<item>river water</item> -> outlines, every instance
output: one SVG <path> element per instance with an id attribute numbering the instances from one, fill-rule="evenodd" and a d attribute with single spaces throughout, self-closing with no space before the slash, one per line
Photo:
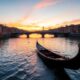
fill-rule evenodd
<path id="1" fill-rule="evenodd" d="M 48 38 L 40 39 L 42 38 L 37 39 L 33 39 L 29 38 L 31 39 L 23 38 L 12 38 L 14 39 L 1 40 L 0 43 L 0 80 L 57 80 L 56 75 L 55 77 L 55 72 L 53 72 L 49 69 L 46 66 L 38 56 L 36 52 L 36 41 L 40 41 L 38 42 L 40 43 L 47 48 L 54 52 L 57 52 L 58 54 L 65 55 L 67 57 L 74 57 L 78 52 L 78 44 L 80 41 L 80 40 L 77 39 L 73 40 L 75 39 L 59 38 Z M 66 72 L 69 76 L 71 80 L 80 80 L 80 69 L 77 70 L 65 69 Z"/>

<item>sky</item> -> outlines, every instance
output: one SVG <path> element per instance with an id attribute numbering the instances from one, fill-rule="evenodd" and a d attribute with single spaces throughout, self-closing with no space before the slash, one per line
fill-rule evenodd
<path id="1" fill-rule="evenodd" d="M 16 24 L 27 25 L 31 24 L 35 25 L 44 26 L 49 26 L 54 25 L 68 21 L 77 20 L 79 20 L 80 18 L 80 0 L 0 0 L 0 23 L 7 24 L 13 24 L 18 25 Z"/>

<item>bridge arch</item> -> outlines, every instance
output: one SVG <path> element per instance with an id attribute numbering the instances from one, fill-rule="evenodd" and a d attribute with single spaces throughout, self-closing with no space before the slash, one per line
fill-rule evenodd
<path id="1" fill-rule="evenodd" d="M 39 36 L 43 38 L 47 35 L 47 36 L 50 35 L 54 35 L 55 37 L 60 36 L 68 36 L 68 33 L 60 33 L 47 31 L 36 31 L 34 32 L 22 32 L 12 33 L 11 32 L 10 37 L 20 37 L 18 36 L 23 34 L 27 35 L 27 39 L 28 37 L 29 39 L 30 35 L 34 34 L 35 37 L 35 34 L 40 34 L 36 36 Z"/>
<path id="2" fill-rule="evenodd" d="M 21 34 L 20 33 L 19 38 L 27 38 L 27 35 L 25 34 Z"/>
<path id="3" fill-rule="evenodd" d="M 28 35 L 30 36 L 28 37 L 33 38 L 41 38 L 43 36 L 39 33 L 32 33 Z"/>

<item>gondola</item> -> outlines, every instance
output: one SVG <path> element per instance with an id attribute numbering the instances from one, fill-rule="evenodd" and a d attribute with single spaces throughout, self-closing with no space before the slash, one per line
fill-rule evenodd
<path id="1" fill-rule="evenodd" d="M 60 67 L 58 68 L 62 67 L 60 68 L 64 67 L 63 68 L 75 69 L 79 69 L 80 67 L 80 47 L 79 45 L 79 50 L 77 55 L 75 57 L 71 58 L 70 59 L 65 57 L 66 56 L 62 56 L 50 51 L 50 50 L 47 49 L 37 42 L 36 44 L 37 52 L 39 56 L 47 66 L 51 68 L 56 67 Z"/>

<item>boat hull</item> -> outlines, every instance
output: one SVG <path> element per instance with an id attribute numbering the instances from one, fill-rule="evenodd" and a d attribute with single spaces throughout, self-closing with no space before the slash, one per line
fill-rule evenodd
<path id="1" fill-rule="evenodd" d="M 46 58 L 43 56 L 38 53 L 40 52 L 37 52 L 39 57 L 41 58 L 45 65 L 46 63 L 47 67 L 52 68 L 64 68 L 75 69 L 75 70 L 80 68 L 80 66 L 79 68 L 80 64 L 78 66 L 77 63 L 78 65 L 77 61 L 76 63 L 64 61 L 59 61 L 51 60 L 47 58 Z M 74 64 L 75 64 L 75 65 L 74 66 Z"/>
<path id="2" fill-rule="evenodd" d="M 80 61 L 79 63 L 80 59 L 80 58 L 78 59 L 64 60 L 59 60 L 51 59 L 42 55 L 45 54 L 40 51 L 38 46 L 39 46 L 37 43 L 37 53 L 38 55 L 47 66 L 51 68 L 57 67 L 58 68 L 64 68 L 75 69 L 79 69 L 80 67 Z M 40 45 L 40 47 L 41 47 L 41 46 Z"/>

